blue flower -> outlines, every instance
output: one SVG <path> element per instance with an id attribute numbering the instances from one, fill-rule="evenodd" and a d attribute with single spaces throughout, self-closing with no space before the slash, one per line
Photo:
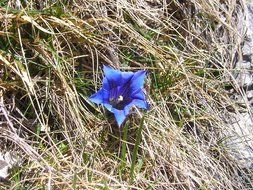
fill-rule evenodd
<path id="1" fill-rule="evenodd" d="M 148 109 L 148 105 L 146 101 L 145 96 L 142 89 L 144 84 L 144 80 L 146 75 L 146 71 L 141 70 L 134 73 L 132 72 L 122 72 L 111 68 L 107 66 L 103 66 L 104 76 L 101 89 L 90 97 L 90 101 L 94 102 L 94 103 L 103 105 L 106 109 L 113 113 L 116 119 L 119 128 L 125 120 L 128 115 L 129 115 L 130 111 L 133 106 L 144 109 Z"/>

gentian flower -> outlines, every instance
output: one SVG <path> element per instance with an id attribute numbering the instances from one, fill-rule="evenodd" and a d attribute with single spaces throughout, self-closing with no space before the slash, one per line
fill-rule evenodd
<path id="1" fill-rule="evenodd" d="M 146 101 L 145 96 L 142 89 L 144 84 L 144 80 L 146 75 L 146 71 L 142 70 L 135 72 L 136 73 L 130 72 L 122 72 L 111 68 L 107 66 L 103 66 L 104 77 L 102 82 L 102 86 L 100 90 L 94 94 L 88 99 L 94 103 L 103 105 L 106 109 L 113 113 L 117 122 L 118 126 L 120 127 L 126 118 L 129 114 L 133 106 L 144 109 L 148 109 L 148 105 Z"/>

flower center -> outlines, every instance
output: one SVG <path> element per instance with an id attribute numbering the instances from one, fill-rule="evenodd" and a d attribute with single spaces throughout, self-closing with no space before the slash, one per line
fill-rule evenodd
<path id="1" fill-rule="evenodd" d="M 116 98 L 110 98 L 109 101 L 112 106 L 117 109 L 122 110 L 124 107 L 124 97 L 121 95 L 120 95 Z"/>
<path id="2" fill-rule="evenodd" d="M 123 101 L 123 96 L 121 94 L 118 98 L 119 103 L 120 102 Z"/>

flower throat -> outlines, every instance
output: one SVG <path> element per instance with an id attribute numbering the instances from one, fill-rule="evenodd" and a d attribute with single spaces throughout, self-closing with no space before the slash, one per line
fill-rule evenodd
<path id="1" fill-rule="evenodd" d="M 124 99 L 122 95 L 121 95 L 116 98 L 110 98 L 109 101 L 112 106 L 117 109 L 120 110 L 124 109 Z"/>

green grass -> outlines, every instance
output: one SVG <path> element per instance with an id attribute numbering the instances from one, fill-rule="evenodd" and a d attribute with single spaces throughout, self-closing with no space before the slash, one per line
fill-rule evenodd
<path id="1" fill-rule="evenodd" d="M 136 177 L 134 173 L 136 165 L 137 158 L 138 154 L 138 150 L 141 142 L 142 136 L 141 136 L 143 125 L 144 119 L 144 115 L 141 120 L 140 126 L 139 127 L 137 131 L 136 141 L 134 147 L 132 157 L 132 161 L 130 169 L 130 175 L 129 184 L 131 185 L 134 181 L 135 177 Z"/>
<path id="2" fill-rule="evenodd" d="M 225 143 L 230 139 L 224 133 L 232 131 L 228 118 L 238 109 L 243 110 L 228 95 L 227 90 L 235 87 L 231 75 L 234 69 L 230 67 L 232 61 L 230 48 L 237 43 L 238 37 L 234 28 L 236 19 L 222 21 L 220 15 L 236 15 L 237 8 L 243 11 L 243 0 L 233 3 L 226 1 L 227 9 L 217 1 L 205 1 L 191 0 L 182 5 L 177 1 L 153 3 L 149 1 L 140 1 L 132 2 L 123 0 L 120 4 L 113 1 L 21 1 L 22 6 L 18 9 L 15 5 L 16 1 L 0 1 L 0 82 L 0 103 L 3 110 L 0 114 L 1 127 L 0 138 L 4 151 L 12 150 L 20 160 L 10 172 L 7 182 L 0 182 L 0 189 L 141 189 L 252 189 L 252 174 L 243 167 L 230 152 L 230 148 Z M 125 71 L 148 70 L 144 88 L 150 107 L 148 111 L 140 110 L 130 116 L 122 129 L 117 127 L 113 118 L 100 106 L 95 106 L 87 98 L 100 88 L 102 80 L 102 65 L 107 65 Z M 221 41 L 221 35 L 225 32 L 231 38 L 229 42 Z"/>

